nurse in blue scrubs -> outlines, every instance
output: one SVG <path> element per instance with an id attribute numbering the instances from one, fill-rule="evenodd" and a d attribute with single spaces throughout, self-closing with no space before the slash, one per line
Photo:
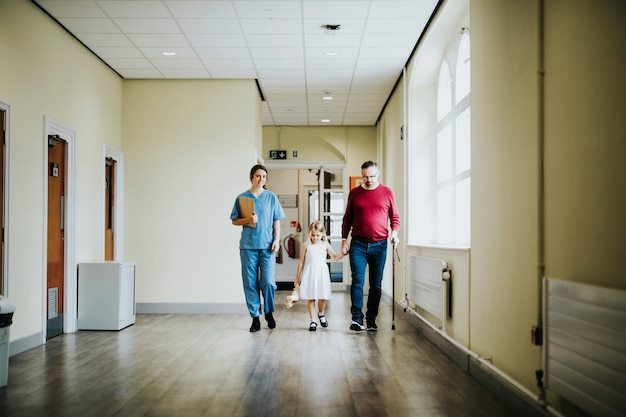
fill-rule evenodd
<path id="1" fill-rule="evenodd" d="M 280 247 L 280 219 L 286 217 L 277 195 L 265 188 L 267 177 L 267 169 L 262 165 L 254 165 L 250 172 L 251 188 L 239 195 L 235 201 L 230 217 L 233 225 L 242 226 L 242 230 L 240 242 L 240 253 L 243 285 L 248 310 L 253 320 L 249 332 L 256 332 L 260 330 L 260 315 L 264 312 L 268 327 L 272 329 L 276 327 L 276 322 L 273 316 L 276 285 L 275 280 L 275 273 L 276 255 Z M 246 217 L 241 217 L 240 196 L 252 199 L 254 206 L 254 213 Z"/>

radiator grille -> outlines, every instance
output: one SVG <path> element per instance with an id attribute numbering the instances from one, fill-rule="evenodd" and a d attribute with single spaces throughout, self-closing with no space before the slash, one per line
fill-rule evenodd
<path id="1" fill-rule="evenodd" d="M 411 255 L 408 259 L 408 285 L 407 296 L 410 302 L 427 311 L 441 320 L 442 326 L 445 322 L 446 316 L 450 316 L 449 305 L 450 288 L 449 285 L 449 269 L 446 261 L 442 260 L 419 256 Z"/>
<path id="2" fill-rule="evenodd" d="M 48 288 L 48 319 L 52 319 L 58 317 L 58 287 Z"/>
<path id="3" fill-rule="evenodd" d="M 546 317 L 545 346 L 546 387 L 567 399 L 593 415 L 612 416 L 623 416 L 626 409 L 626 337 L 626 291 L 551 279 L 547 279 L 544 284 Z"/>

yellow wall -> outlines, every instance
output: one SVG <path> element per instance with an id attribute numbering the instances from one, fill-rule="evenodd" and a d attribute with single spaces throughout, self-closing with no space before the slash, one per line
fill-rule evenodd
<path id="1" fill-rule="evenodd" d="M 266 125 L 263 129 L 263 150 L 262 155 L 264 159 L 269 160 L 269 151 L 280 149 L 287 151 L 287 162 L 292 163 L 303 163 L 319 161 L 345 162 L 351 175 L 360 175 L 360 166 L 365 160 L 377 160 L 377 131 L 375 126 L 283 126 L 277 127 Z M 293 157 L 293 150 L 298 150 L 298 157 Z"/>
<path id="2" fill-rule="evenodd" d="M 535 370 L 541 369 L 541 347 L 531 345 L 531 326 L 539 324 L 541 303 L 541 262 L 545 258 L 545 276 L 622 289 L 626 288 L 619 260 L 626 246 L 626 193 L 626 166 L 621 160 L 626 152 L 626 91 L 622 86 L 626 69 L 621 22 L 626 12 L 626 3 L 618 1 L 528 1 L 470 0 L 469 8 L 471 38 L 472 188 L 471 218 L 472 228 L 471 250 L 467 262 L 459 249 L 409 247 L 406 252 L 447 259 L 453 262 L 454 302 L 453 319 L 445 324 L 448 336 L 482 358 L 490 358 L 494 367 L 530 392 L 536 392 Z M 422 140 L 434 130 L 427 107 L 432 102 L 434 85 L 423 75 L 432 67 L 425 58 L 433 59 L 432 50 L 446 46 L 433 36 L 438 31 L 432 27 L 409 67 L 418 66 L 419 72 L 407 71 L 416 91 L 426 93 L 414 98 L 409 109 L 423 118 L 414 117 L 409 125 L 409 148 L 412 140 Z M 401 126 L 401 118 L 390 114 L 399 111 L 393 106 L 386 110 L 381 123 L 385 142 L 395 141 L 394 133 Z M 552 402 L 571 416 L 579 413 L 563 399 L 555 398 Z M 545 57 L 545 93 L 541 92 L 540 55 L 542 45 Z M 453 22 L 460 17 L 442 13 L 433 24 Z M 541 197 L 541 169 L 542 153 L 545 172 L 545 203 Z M 540 21 L 543 3 L 545 39 L 541 40 Z M 404 281 L 396 280 L 396 295 L 404 293 Z M 391 103 L 401 100 L 402 92 L 396 91 Z M 451 25 L 450 33 L 457 33 L 461 25 Z M 449 0 L 446 5 L 458 5 L 463 1 Z M 382 144 L 383 149 L 395 149 L 394 145 Z"/>
<path id="3" fill-rule="evenodd" d="M 11 333 L 11 340 L 32 336 L 43 336 L 45 278 L 46 270 L 43 251 L 45 234 L 43 230 L 45 210 L 44 191 L 47 187 L 44 159 L 47 150 L 44 127 L 44 115 L 76 131 L 75 141 L 76 253 L 76 262 L 103 258 L 104 244 L 104 196 L 103 185 L 104 143 L 121 148 L 121 122 L 122 80 L 113 72 L 29 1 L 0 0 L 0 100 L 10 105 L 10 127 L 7 159 L 10 165 L 8 192 L 8 202 L 6 247 L 8 252 L 8 287 L 5 292 L 17 306 Z"/>
<path id="4" fill-rule="evenodd" d="M 249 170 L 255 163 L 255 146 L 260 124 L 260 97 L 253 80 L 211 81 L 134 81 L 124 82 L 124 103 L 123 144 L 126 165 L 125 258 L 137 261 L 137 303 L 242 303 L 238 242 L 241 229 L 232 225 L 229 216 L 237 195 L 250 187 Z"/>
<path id="5" fill-rule="evenodd" d="M 539 10 L 537 2 L 472 1 L 470 5 L 472 70 L 471 80 L 472 144 L 472 162 L 470 328 L 470 348 L 483 357 L 491 357 L 494 365 L 530 389 L 536 384 L 534 372 L 541 367 L 541 348 L 530 344 L 531 326 L 538 324 L 540 279 L 537 275 L 538 257 L 538 203 L 539 165 L 538 120 L 539 114 L 538 69 L 539 47 L 538 36 Z"/>
<path id="6" fill-rule="evenodd" d="M 624 257 L 626 245 L 626 166 L 624 159 L 626 152 L 626 89 L 623 84 L 626 71 L 626 56 L 623 52 L 625 40 L 623 22 L 626 15 L 626 2 L 618 0 L 596 2 L 591 0 L 574 2 L 560 1 L 546 1 L 545 61 L 546 75 L 546 136 L 545 140 L 546 166 L 546 275 L 550 277 L 626 289 L 626 282 L 620 260 Z"/>

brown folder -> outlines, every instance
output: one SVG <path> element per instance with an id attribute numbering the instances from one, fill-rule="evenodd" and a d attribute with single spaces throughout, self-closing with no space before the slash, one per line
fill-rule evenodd
<path id="1" fill-rule="evenodd" d="M 240 216 L 243 218 L 251 216 L 254 212 L 254 201 L 252 198 L 240 196 L 239 199 L 240 212 Z M 256 223 L 249 223 L 244 226 L 256 228 Z"/>

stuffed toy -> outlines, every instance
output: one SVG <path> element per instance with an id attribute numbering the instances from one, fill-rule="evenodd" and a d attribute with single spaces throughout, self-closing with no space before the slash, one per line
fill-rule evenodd
<path id="1" fill-rule="evenodd" d="M 296 285 L 293 290 L 291 294 L 286 298 L 285 302 L 286 308 L 292 308 L 296 302 L 300 300 L 299 291 L 299 285 Z"/>

